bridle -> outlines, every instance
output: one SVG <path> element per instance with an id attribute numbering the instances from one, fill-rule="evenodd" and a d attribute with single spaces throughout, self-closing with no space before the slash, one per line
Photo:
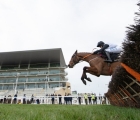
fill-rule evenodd
<path id="1" fill-rule="evenodd" d="M 80 57 L 78 60 L 76 53 L 73 55 L 74 59 L 73 58 L 73 63 L 76 64 L 84 61 L 85 57 L 86 59 L 87 57 L 92 55 L 93 51 L 94 49 L 98 49 L 96 48 L 95 47 L 92 51 L 92 53 L 91 53 L 87 55 L 82 58 L 81 59 L 80 61 Z M 75 58 L 75 56 L 76 56 L 76 57 Z M 78 57 L 79 57 L 79 56 L 78 55 Z"/>
<path id="2" fill-rule="evenodd" d="M 83 58 L 82 57 L 80 61 L 80 58 L 78 59 L 76 54 L 75 53 L 73 57 L 75 58 L 73 60 L 74 64 L 76 64 L 84 61 L 84 59 L 91 55 L 93 55 L 92 54 L 92 53 L 85 56 Z M 75 55 L 77 57 L 74 57 Z M 79 57 L 79 56 L 78 55 L 78 57 Z"/>

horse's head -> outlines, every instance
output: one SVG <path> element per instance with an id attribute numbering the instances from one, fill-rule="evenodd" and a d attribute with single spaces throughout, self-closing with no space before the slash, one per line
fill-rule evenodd
<path id="1" fill-rule="evenodd" d="M 74 54 L 72 56 L 70 61 L 68 65 L 69 68 L 73 68 L 74 65 L 78 63 L 79 63 L 80 59 L 81 60 L 79 56 L 77 54 L 77 49 Z"/>

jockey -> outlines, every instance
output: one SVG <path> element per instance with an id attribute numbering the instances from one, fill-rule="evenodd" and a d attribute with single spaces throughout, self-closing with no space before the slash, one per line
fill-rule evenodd
<path id="1" fill-rule="evenodd" d="M 108 59 L 104 61 L 107 62 L 113 62 L 110 56 L 110 53 L 120 53 L 121 52 L 121 48 L 116 45 L 110 44 L 106 44 L 102 41 L 100 41 L 99 43 L 98 41 L 97 47 L 98 47 L 102 48 L 92 53 L 94 54 L 101 53 L 105 52 Z"/>

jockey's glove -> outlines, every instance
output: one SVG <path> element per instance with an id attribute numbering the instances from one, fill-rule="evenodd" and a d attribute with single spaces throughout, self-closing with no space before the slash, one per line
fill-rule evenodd
<path id="1" fill-rule="evenodd" d="M 93 54 L 97 54 L 101 51 L 100 50 L 96 50 L 98 51 L 93 52 Z"/>

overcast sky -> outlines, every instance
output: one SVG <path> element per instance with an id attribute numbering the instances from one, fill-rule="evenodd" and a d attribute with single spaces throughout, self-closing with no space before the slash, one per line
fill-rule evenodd
<path id="1" fill-rule="evenodd" d="M 134 13 L 138 11 L 138 5 L 137 7 L 138 0 L 0 0 L 0 52 L 15 51 L 27 50 L 42 49 L 58 48 L 62 48 L 63 54 L 67 65 L 71 57 L 75 50 L 78 50 L 78 52 L 92 52 L 93 48 L 95 48 L 98 41 L 111 42 L 120 45 L 125 38 L 126 27 L 134 23 Z M 78 64 L 73 68 L 67 68 L 66 70 L 68 73 L 67 77 L 72 86 L 72 90 L 76 90 L 80 93 L 91 92 L 98 94 L 103 94 L 107 92 L 108 88 L 108 84 L 111 79 L 110 75 L 107 77 L 105 76 L 97 77 L 87 74 L 92 80 L 92 83 L 88 82 L 86 86 L 85 86 L 80 79 L 82 74 L 82 70 L 84 66 L 88 66 L 89 63 L 83 62 Z"/>

